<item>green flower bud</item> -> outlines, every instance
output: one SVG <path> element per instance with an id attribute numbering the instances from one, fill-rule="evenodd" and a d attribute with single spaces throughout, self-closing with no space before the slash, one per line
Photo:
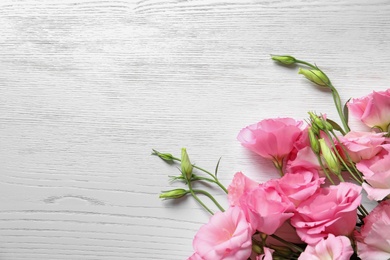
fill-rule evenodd
<path id="1" fill-rule="evenodd" d="M 184 196 L 188 193 L 188 191 L 184 189 L 180 189 L 181 188 L 172 190 L 168 191 L 165 191 L 159 195 L 159 198 L 164 199 L 176 199 L 180 198 Z"/>
<path id="2" fill-rule="evenodd" d="M 312 122 L 312 127 L 315 127 L 319 130 L 324 130 L 333 129 L 330 123 L 329 123 L 325 120 L 324 120 L 322 116 L 318 116 L 311 112 L 308 112 L 310 116 L 310 118 Z M 329 127 L 330 125 L 330 129 Z"/>
<path id="3" fill-rule="evenodd" d="M 323 122 L 325 123 L 325 129 L 328 131 L 332 131 L 333 129 L 333 128 L 332 124 L 327 121 Z"/>
<path id="4" fill-rule="evenodd" d="M 186 151 L 186 148 L 182 148 L 181 153 L 181 171 L 183 175 L 186 179 L 186 180 L 190 180 L 192 175 L 193 167 L 193 166 L 190 161 L 189 157 Z"/>
<path id="5" fill-rule="evenodd" d="M 294 57 L 286 55 L 282 56 L 276 55 L 271 55 L 272 60 L 274 60 L 286 65 L 290 65 L 295 63 L 296 61 L 296 59 Z"/>
<path id="6" fill-rule="evenodd" d="M 320 150 L 320 147 L 318 139 L 314 132 L 313 133 L 312 127 L 309 127 L 308 133 L 309 135 L 309 139 L 312 150 L 317 154 L 319 154 Z"/>
<path id="7" fill-rule="evenodd" d="M 173 157 L 174 158 L 172 154 L 166 153 L 161 153 L 153 149 L 153 151 L 152 155 L 156 155 L 160 157 L 162 159 L 166 161 L 173 161 Z"/>
<path id="8" fill-rule="evenodd" d="M 329 79 L 322 71 L 314 69 L 310 70 L 300 68 L 298 72 L 298 74 L 302 74 L 303 75 L 312 82 L 321 86 L 326 86 L 331 83 Z"/>
<path id="9" fill-rule="evenodd" d="M 252 244 L 252 251 L 253 251 L 258 254 L 262 254 L 264 253 L 262 247 L 260 247 L 260 246 L 256 244 Z"/>
<path id="10" fill-rule="evenodd" d="M 339 175 L 341 172 L 341 167 L 334 152 L 328 147 L 324 139 L 322 138 L 318 140 L 319 142 L 321 151 L 324 159 L 330 171 L 337 175 Z"/>
<path id="11" fill-rule="evenodd" d="M 288 259 L 288 257 L 290 257 L 293 252 L 290 248 L 283 246 L 277 246 L 273 245 L 272 248 L 273 249 L 274 249 L 276 253 L 287 258 L 284 259 Z"/>
<path id="12" fill-rule="evenodd" d="M 316 135 L 318 136 L 320 134 L 320 130 L 316 124 L 312 124 L 311 127 L 312 132 Z"/>

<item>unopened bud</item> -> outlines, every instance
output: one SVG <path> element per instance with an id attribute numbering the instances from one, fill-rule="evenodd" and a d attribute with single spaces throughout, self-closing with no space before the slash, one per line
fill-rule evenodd
<path id="1" fill-rule="evenodd" d="M 329 79 L 322 71 L 314 69 L 310 70 L 300 68 L 298 72 L 298 74 L 302 74 L 303 75 L 312 82 L 321 86 L 326 86 L 330 84 L 330 80 Z"/>
<path id="2" fill-rule="evenodd" d="M 316 115 L 312 112 L 308 112 L 310 116 L 312 122 L 312 126 L 314 126 L 319 130 L 325 130 L 326 128 L 325 124 L 325 120 L 322 119 L 322 115 L 321 117 Z"/>
<path id="3" fill-rule="evenodd" d="M 283 246 L 273 246 L 272 249 L 274 249 L 276 253 L 287 258 L 284 259 L 288 259 L 288 257 L 290 257 L 293 252 L 290 248 Z"/>
<path id="4" fill-rule="evenodd" d="M 327 121 L 324 121 L 325 127 L 326 130 L 331 131 L 333 130 L 333 128 L 332 124 Z"/>
<path id="5" fill-rule="evenodd" d="M 176 199 L 180 198 L 184 196 L 188 193 L 188 191 L 184 189 L 173 189 L 175 190 L 165 191 L 159 195 L 159 198 L 166 199 Z"/>
<path id="6" fill-rule="evenodd" d="M 320 134 L 320 130 L 316 124 L 312 124 L 311 127 L 312 132 L 316 135 L 318 136 Z"/>
<path id="7" fill-rule="evenodd" d="M 290 65 L 295 63 L 296 61 L 297 60 L 293 57 L 288 55 L 279 56 L 281 55 L 271 55 L 271 58 L 274 60 L 286 65 Z"/>
<path id="8" fill-rule="evenodd" d="M 183 175 L 186 179 L 186 180 L 190 180 L 192 175 L 193 167 L 193 166 L 190 161 L 189 157 L 186 151 L 186 148 L 182 148 L 181 153 L 181 171 Z"/>
<path id="9" fill-rule="evenodd" d="M 334 152 L 328 147 L 324 139 L 322 138 L 318 140 L 320 145 L 321 151 L 321 152 L 328 167 L 334 174 L 339 175 L 341 172 L 341 167 Z"/>
<path id="10" fill-rule="evenodd" d="M 311 126 L 308 131 L 309 139 L 312 150 L 317 154 L 319 154 L 320 150 L 320 147 L 318 139 L 314 132 L 313 131 Z"/>
<path id="11" fill-rule="evenodd" d="M 255 253 L 259 254 L 263 254 L 264 252 L 262 248 L 261 246 L 260 248 L 260 246 L 256 244 L 252 244 L 252 249 Z"/>
<path id="12" fill-rule="evenodd" d="M 166 161 L 173 161 L 173 157 L 174 158 L 172 154 L 166 153 L 161 153 L 153 149 L 153 151 L 152 155 L 156 155 L 160 157 L 162 159 Z"/>

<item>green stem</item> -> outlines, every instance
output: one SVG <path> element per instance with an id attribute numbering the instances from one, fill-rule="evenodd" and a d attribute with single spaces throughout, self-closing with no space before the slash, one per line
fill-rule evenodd
<path id="1" fill-rule="evenodd" d="M 193 165 L 193 167 L 199 170 L 204 172 L 210 176 L 214 179 L 216 184 L 227 194 L 228 192 L 226 188 L 223 184 L 219 182 L 218 178 L 213 175 L 213 174 L 206 170 L 202 168 L 195 165 Z"/>
<path id="2" fill-rule="evenodd" d="M 348 166 L 340 154 L 337 148 L 329 131 L 324 131 L 328 137 L 331 141 L 333 150 L 335 153 L 340 162 L 342 163 L 344 167 L 350 174 L 353 178 L 355 180 L 361 185 L 362 183 L 363 182 L 356 177 L 356 176 Z M 343 146 L 340 142 L 336 135 L 334 135 L 334 132 L 332 132 L 338 142 L 342 148 L 344 153 L 345 154 L 349 157 L 348 153 L 345 150 Z M 345 180 L 340 179 L 341 175 L 340 175 L 339 179 L 343 181 Z M 353 161 L 352 164 L 353 166 Z"/>
<path id="3" fill-rule="evenodd" d="M 192 190 L 192 186 L 191 181 L 188 181 L 188 184 L 189 190 L 191 194 L 198 203 L 207 211 L 212 215 L 214 215 L 213 211 L 210 210 L 198 197 L 195 193 L 193 189 Z"/>
<path id="4" fill-rule="evenodd" d="M 352 167 L 353 170 L 357 175 L 359 177 L 355 177 L 357 176 L 351 172 L 353 171 L 345 165 L 344 160 L 341 160 L 346 168 L 352 176 L 360 185 L 362 184 L 364 180 L 361 173 L 356 167 L 349 154 L 344 145 L 342 145 L 339 139 L 333 130 L 331 131 L 330 131 L 336 140 L 340 145 L 341 149 L 342 147 L 343 152 L 346 156 L 349 163 Z M 336 148 L 335 149 L 338 155 L 341 159 L 341 155 L 340 156 Z M 329 138 L 332 138 L 329 136 L 328 134 Z"/>
<path id="5" fill-rule="evenodd" d="M 317 157 L 317 159 L 319 163 L 327 178 L 331 183 L 333 186 L 334 184 L 334 182 L 330 176 L 325 166 L 323 165 L 320 155 L 319 155 L 316 153 L 315 153 Z"/>
<path id="6" fill-rule="evenodd" d="M 226 189 L 220 182 L 213 179 L 208 178 L 199 176 L 196 176 L 192 178 L 192 181 L 202 180 L 217 184 L 219 187 L 227 193 L 228 193 Z"/>
<path id="7" fill-rule="evenodd" d="M 281 242 L 292 249 L 293 249 L 301 253 L 303 252 L 303 249 L 290 242 L 287 241 L 279 237 L 274 234 L 271 234 L 273 235 L 269 235 L 273 238 L 279 241 L 280 242 Z"/>
<path id="8" fill-rule="evenodd" d="M 212 200 L 215 205 L 223 212 L 225 211 L 223 207 L 219 204 L 211 194 L 203 190 L 196 190 L 198 189 L 194 190 L 196 189 L 192 190 L 196 193 L 198 193 L 202 194 L 206 196 L 211 200 Z"/>
<path id="9" fill-rule="evenodd" d="M 215 180 L 212 182 L 216 183 L 227 195 L 228 192 L 226 188 L 223 184 L 219 182 L 218 178 L 208 171 L 202 168 L 195 165 L 193 165 L 193 168 L 195 168 L 201 171 L 202 171 L 212 177 Z M 176 161 L 181 162 L 181 159 L 180 159 L 176 157 L 172 157 L 172 159 Z"/>
<path id="10" fill-rule="evenodd" d="M 361 212 L 364 217 L 368 215 L 369 213 L 362 204 L 358 206 L 359 211 Z"/>
<path id="11" fill-rule="evenodd" d="M 284 175 L 283 170 L 283 159 L 280 159 L 274 158 L 272 161 L 275 167 L 278 171 L 281 177 L 285 176 Z"/>
<path id="12" fill-rule="evenodd" d="M 329 80 L 329 83 L 324 82 L 331 90 L 335 105 L 338 113 L 346 133 L 350 131 L 350 129 L 342 111 L 341 100 L 341 99 L 337 90 L 336 89 Z M 320 69 L 316 66 L 307 62 L 300 60 L 296 60 L 296 63 L 298 63 L 306 65 L 312 68 L 320 71 L 329 79 L 325 73 Z"/>
<path id="13" fill-rule="evenodd" d="M 342 109 L 341 100 L 338 92 L 334 86 L 330 83 L 329 82 L 328 86 L 331 90 L 335 105 L 338 113 L 343 125 L 345 131 L 347 134 L 350 130 L 348 123 L 345 118 Z"/>
<path id="14" fill-rule="evenodd" d="M 300 60 L 297 60 L 294 62 L 306 65 L 312 68 L 317 69 L 317 67 L 316 66 L 304 61 Z"/>

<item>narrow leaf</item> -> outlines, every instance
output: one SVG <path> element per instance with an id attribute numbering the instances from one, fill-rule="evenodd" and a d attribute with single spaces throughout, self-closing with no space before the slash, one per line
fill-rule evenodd
<path id="1" fill-rule="evenodd" d="M 217 163 L 215 170 L 215 175 L 214 173 L 215 177 L 217 177 L 218 170 L 220 162 L 220 161 L 222 157 L 220 157 Z"/>
<path id="2" fill-rule="evenodd" d="M 332 125 L 333 129 L 335 129 L 335 130 L 340 132 L 344 135 L 345 133 L 343 129 L 338 124 L 332 120 L 328 119 L 325 120 Z"/>
<path id="3" fill-rule="evenodd" d="M 348 107 L 347 105 L 350 100 L 350 98 L 344 105 L 343 109 L 343 113 L 346 123 L 348 123 L 349 117 L 349 112 Z"/>

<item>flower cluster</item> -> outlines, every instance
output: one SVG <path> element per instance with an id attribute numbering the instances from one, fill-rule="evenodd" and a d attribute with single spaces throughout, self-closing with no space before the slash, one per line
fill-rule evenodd
<path id="1" fill-rule="evenodd" d="M 237 171 L 227 189 L 219 181 L 217 176 L 219 161 L 214 173 L 192 164 L 184 147 L 180 158 L 153 150 L 154 154 L 167 161 L 175 161 L 181 164 L 181 175 L 173 178 L 185 183 L 189 189 L 176 189 L 162 193 L 160 197 L 166 199 L 177 199 L 190 194 L 212 215 L 208 223 L 200 228 L 193 241 L 194 254 L 187 259 L 193 260 L 200 259 L 208 260 L 229 259 L 236 260 L 259 259 L 333 259 L 342 260 L 353 259 L 372 260 L 390 259 L 390 105 L 390 90 L 374 92 L 364 97 L 351 99 L 343 107 L 337 91 L 326 74 L 316 66 L 289 56 L 272 56 L 273 59 L 286 65 L 301 64 L 307 67 L 298 71 L 314 83 L 331 91 L 342 126 L 331 120 L 326 115 L 309 112 L 309 118 L 306 122 L 288 118 L 280 118 L 266 119 L 243 128 L 238 135 L 239 142 L 246 148 L 262 157 L 271 160 L 281 178 L 271 179 L 264 183 L 258 183 Z M 193 182 L 203 182 L 217 184 L 226 194 L 229 206 L 226 211 L 208 191 L 193 188 Z M 367 126 L 368 131 L 355 131 L 350 129 L 348 122 L 349 113 Z M 215 214 L 197 195 L 205 195 L 221 210 Z M 378 205 L 369 213 L 362 204 L 362 196 L 366 197 Z"/>

